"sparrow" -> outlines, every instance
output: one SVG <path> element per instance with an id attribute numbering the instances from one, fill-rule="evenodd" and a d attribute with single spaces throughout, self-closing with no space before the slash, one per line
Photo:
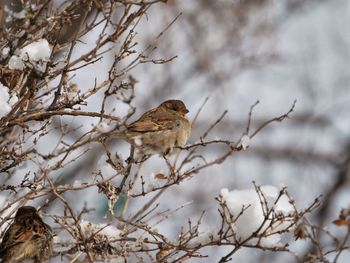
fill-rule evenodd
<path id="1" fill-rule="evenodd" d="M 28 260 L 32 262 L 42 262 L 51 256 L 53 244 L 53 236 L 51 227 L 43 222 L 36 209 L 31 206 L 24 206 L 19 208 L 15 216 L 14 222 L 10 226 L 3 237 L 0 247 L 0 255 L 2 259 L 1 263 L 13 263 L 22 262 Z"/>
<path id="2" fill-rule="evenodd" d="M 165 155 L 171 153 L 174 147 L 181 147 L 185 145 L 191 132 L 191 125 L 185 114 L 189 112 L 184 103 L 180 100 L 167 100 L 159 105 L 159 106 L 146 112 L 136 121 L 128 125 L 126 131 L 116 136 L 124 138 L 138 149 L 144 154 L 150 154 L 157 153 Z"/>

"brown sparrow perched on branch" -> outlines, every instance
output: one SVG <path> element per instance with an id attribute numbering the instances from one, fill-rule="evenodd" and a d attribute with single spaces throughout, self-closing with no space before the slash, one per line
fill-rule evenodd
<path id="1" fill-rule="evenodd" d="M 171 152 L 175 146 L 184 146 L 186 143 L 191 131 L 191 125 L 189 121 L 186 117 L 186 113 L 189 113 L 184 103 L 180 100 L 167 100 L 159 105 L 159 106 L 144 113 L 139 119 L 127 126 L 127 131 L 112 137 L 117 137 L 126 139 L 128 141 L 143 153 L 146 154 L 154 153 L 167 154 Z"/>
<path id="2" fill-rule="evenodd" d="M 15 263 L 30 260 L 34 262 L 42 262 L 46 259 L 49 258 L 52 252 L 53 242 L 53 237 L 51 227 L 44 223 L 34 207 L 30 206 L 24 206 L 19 208 L 15 216 L 14 222 L 10 226 L 3 237 L 0 247 L 0 254 L 2 259 L 1 263 Z"/>

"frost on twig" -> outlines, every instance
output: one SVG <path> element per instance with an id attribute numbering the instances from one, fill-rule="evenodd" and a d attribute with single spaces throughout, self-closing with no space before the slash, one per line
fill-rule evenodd
<path id="1" fill-rule="evenodd" d="M 241 138 L 239 144 L 238 142 L 237 148 L 242 148 L 244 150 L 248 149 L 248 148 L 250 144 L 250 137 L 248 135 L 244 134 Z"/>

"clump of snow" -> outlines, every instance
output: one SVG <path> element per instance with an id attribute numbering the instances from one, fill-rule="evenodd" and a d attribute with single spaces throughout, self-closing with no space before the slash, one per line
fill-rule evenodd
<path id="1" fill-rule="evenodd" d="M 1 57 L 2 59 L 6 59 L 8 57 L 10 50 L 10 48 L 8 47 L 3 47 L 1 51 Z"/>
<path id="2" fill-rule="evenodd" d="M 250 142 L 250 138 L 249 136 L 245 134 L 246 135 L 243 135 L 239 142 L 238 147 L 242 147 L 243 150 L 246 150 L 249 146 Z"/>
<path id="3" fill-rule="evenodd" d="M 111 240 L 120 238 L 121 234 L 121 231 L 116 228 L 115 226 L 102 223 L 100 224 L 94 224 L 89 221 L 83 220 L 80 222 L 80 226 L 85 235 L 89 236 L 93 235 L 102 236 L 106 237 L 108 239 L 112 239 Z"/>
<path id="4" fill-rule="evenodd" d="M 221 196 L 233 218 L 232 226 L 238 239 L 245 240 L 258 231 L 258 234 L 263 235 L 262 239 L 256 238 L 249 239 L 249 244 L 259 244 L 265 247 L 271 247 L 280 245 L 280 234 L 275 233 L 278 231 L 283 231 L 289 228 L 293 221 L 294 208 L 289 199 L 284 193 L 280 196 L 280 190 L 273 186 L 267 185 L 260 187 L 260 192 L 253 188 L 254 189 L 236 190 L 230 191 L 225 188 L 221 190 Z M 273 207 L 273 212 L 268 213 Z"/>
<path id="5" fill-rule="evenodd" d="M 15 69 L 22 70 L 26 67 L 30 68 L 34 68 L 38 73 L 43 73 L 46 69 L 46 65 L 49 59 L 51 52 L 51 47 L 46 39 L 41 39 L 31 43 L 21 49 L 15 51 L 15 55 L 12 56 L 9 61 L 9 69 Z"/>
<path id="6" fill-rule="evenodd" d="M 12 107 L 18 100 L 17 96 L 15 95 L 10 95 L 9 93 L 9 89 L 1 83 L 0 84 L 0 119 L 5 116 L 11 111 Z"/>
<path id="7" fill-rule="evenodd" d="M 121 232 L 114 226 L 112 225 L 100 224 L 97 226 L 101 229 L 102 229 L 99 233 L 108 237 L 112 239 L 114 238 L 115 239 L 120 237 Z"/>
<path id="8" fill-rule="evenodd" d="M 96 126 L 97 130 L 103 133 L 105 133 L 109 132 L 114 129 L 113 124 L 112 126 L 110 122 L 102 121 L 103 122 L 99 122 Z"/>

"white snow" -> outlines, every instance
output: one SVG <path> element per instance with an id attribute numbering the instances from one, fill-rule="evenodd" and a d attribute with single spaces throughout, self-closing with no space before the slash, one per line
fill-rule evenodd
<path id="1" fill-rule="evenodd" d="M 238 146 L 239 147 L 241 146 L 243 150 L 246 150 L 249 146 L 250 142 L 250 138 L 249 136 L 245 134 L 246 135 L 241 136 L 243 137 L 241 138 L 239 143 Z"/>
<path id="2" fill-rule="evenodd" d="M 8 57 L 10 50 L 10 48 L 8 47 L 4 47 L 3 49 L 2 47 L 1 54 L 1 58 L 4 59 Z"/>
<path id="3" fill-rule="evenodd" d="M 89 236 L 97 233 L 97 235 L 101 235 L 113 240 L 119 238 L 121 234 L 121 231 L 116 228 L 115 226 L 106 224 L 104 223 L 98 224 L 94 224 L 89 221 L 83 220 L 80 222 L 80 226 L 85 235 Z"/>
<path id="4" fill-rule="evenodd" d="M 0 85 L 0 118 L 1 118 L 5 116 L 11 111 L 12 107 L 18 100 L 17 96 L 15 95 L 11 95 L 10 96 L 8 87 L 4 86 L 1 82 Z"/>
<path id="5" fill-rule="evenodd" d="M 16 69 L 23 70 L 24 68 L 24 64 L 21 58 L 15 55 L 14 55 L 10 58 L 9 63 L 9 68 L 12 69 Z"/>
<path id="6" fill-rule="evenodd" d="M 29 44 L 21 49 L 15 51 L 15 55 L 12 56 L 9 61 L 9 69 L 15 69 L 22 70 L 26 67 L 30 68 L 34 68 L 37 72 L 41 73 L 45 72 L 47 63 L 49 59 L 51 52 L 51 47 L 46 39 L 41 39 L 36 41 Z"/>
<path id="7" fill-rule="evenodd" d="M 22 54 L 27 55 L 29 59 L 33 61 L 46 60 L 49 58 L 51 51 L 51 49 L 47 40 L 45 39 L 41 39 L 39 40 L 34 42 L 28 45 L 21 49 Z"/>
<path id="8" fill-rule="evenodd" d="M 98 130 L 99 131 L 103 133 L 106 133 L 112 130 L 113 130 L 114 127 L 112 127 L 114 126 L 109 123 L 111 122 L 102 121 L 104 122 L 99 122 L 96 127 Z"/>
<path id="9" fill-rule="evenodd" d="M 259 241 L 258 238 L 253 238 L 248 242 L 251 244 L 257 244 L 258 241 L 261 246 L 270 247 L 280 245 L 280 234 L 272 234 L 278 231 L 284 230 L 290 226 L 292 220 L 292 216 L 294 212 L 294 207 L 290 204 L 289 199 L 284 193 L 277 202 L 276 201 L 280 192 L 280 190 L 273 186 L 267 185 L 261 187 L 261 193 L 260 197 L 255 188 L 242 190 L 236 190 L 230 191 L 225 188 L 221 190 L 221 194 L 223 201 L 225 201 L 228 209 L 233 216 L 233 221 L 237 218 L 236 222 L 232 222 L 232 226 L 237 236 L 241 241 L 246 239 L 259 229 L 259 234 L 265 233 L 263 238 Z M 266 220 L 265 219 L 267 212 L 273 207 L 275 212 L 272 212 Z M 243 209 L 245 209 L 242 215 L 239 216 Z M 284 215 L 281 217 L 277 218 L 278 215 Z M 262 199 L 263 204 L 262 206 L 260 198 Z M 265 206 L 265 201 L 267 205 L 267 210 Z M 271 224 L 272 219 L 274 223 Z"/>
<path id="10" fill-rule="evenodd" d="M 98 225 L 99 229 L 102 229 L 99 233 L 106 236 L 111 239 L 115 239 L 120 237 L 120 230 L 119 230 L 114 226 L 112 225 L 100 224 Z"/>
<path id="11" fill-rule="evenodd" d="M 136 146 L 142 146 L 142 141 L 141 136 L 138 136 L 134 138 L 134 142 Z"/>
<path id="12" fill-rule="evenodd" d="M 62 239 L 62 238 L 56 235 L 53 237 L 53 241 L 55 244 L 60 243 L 61 243 Z"/>

